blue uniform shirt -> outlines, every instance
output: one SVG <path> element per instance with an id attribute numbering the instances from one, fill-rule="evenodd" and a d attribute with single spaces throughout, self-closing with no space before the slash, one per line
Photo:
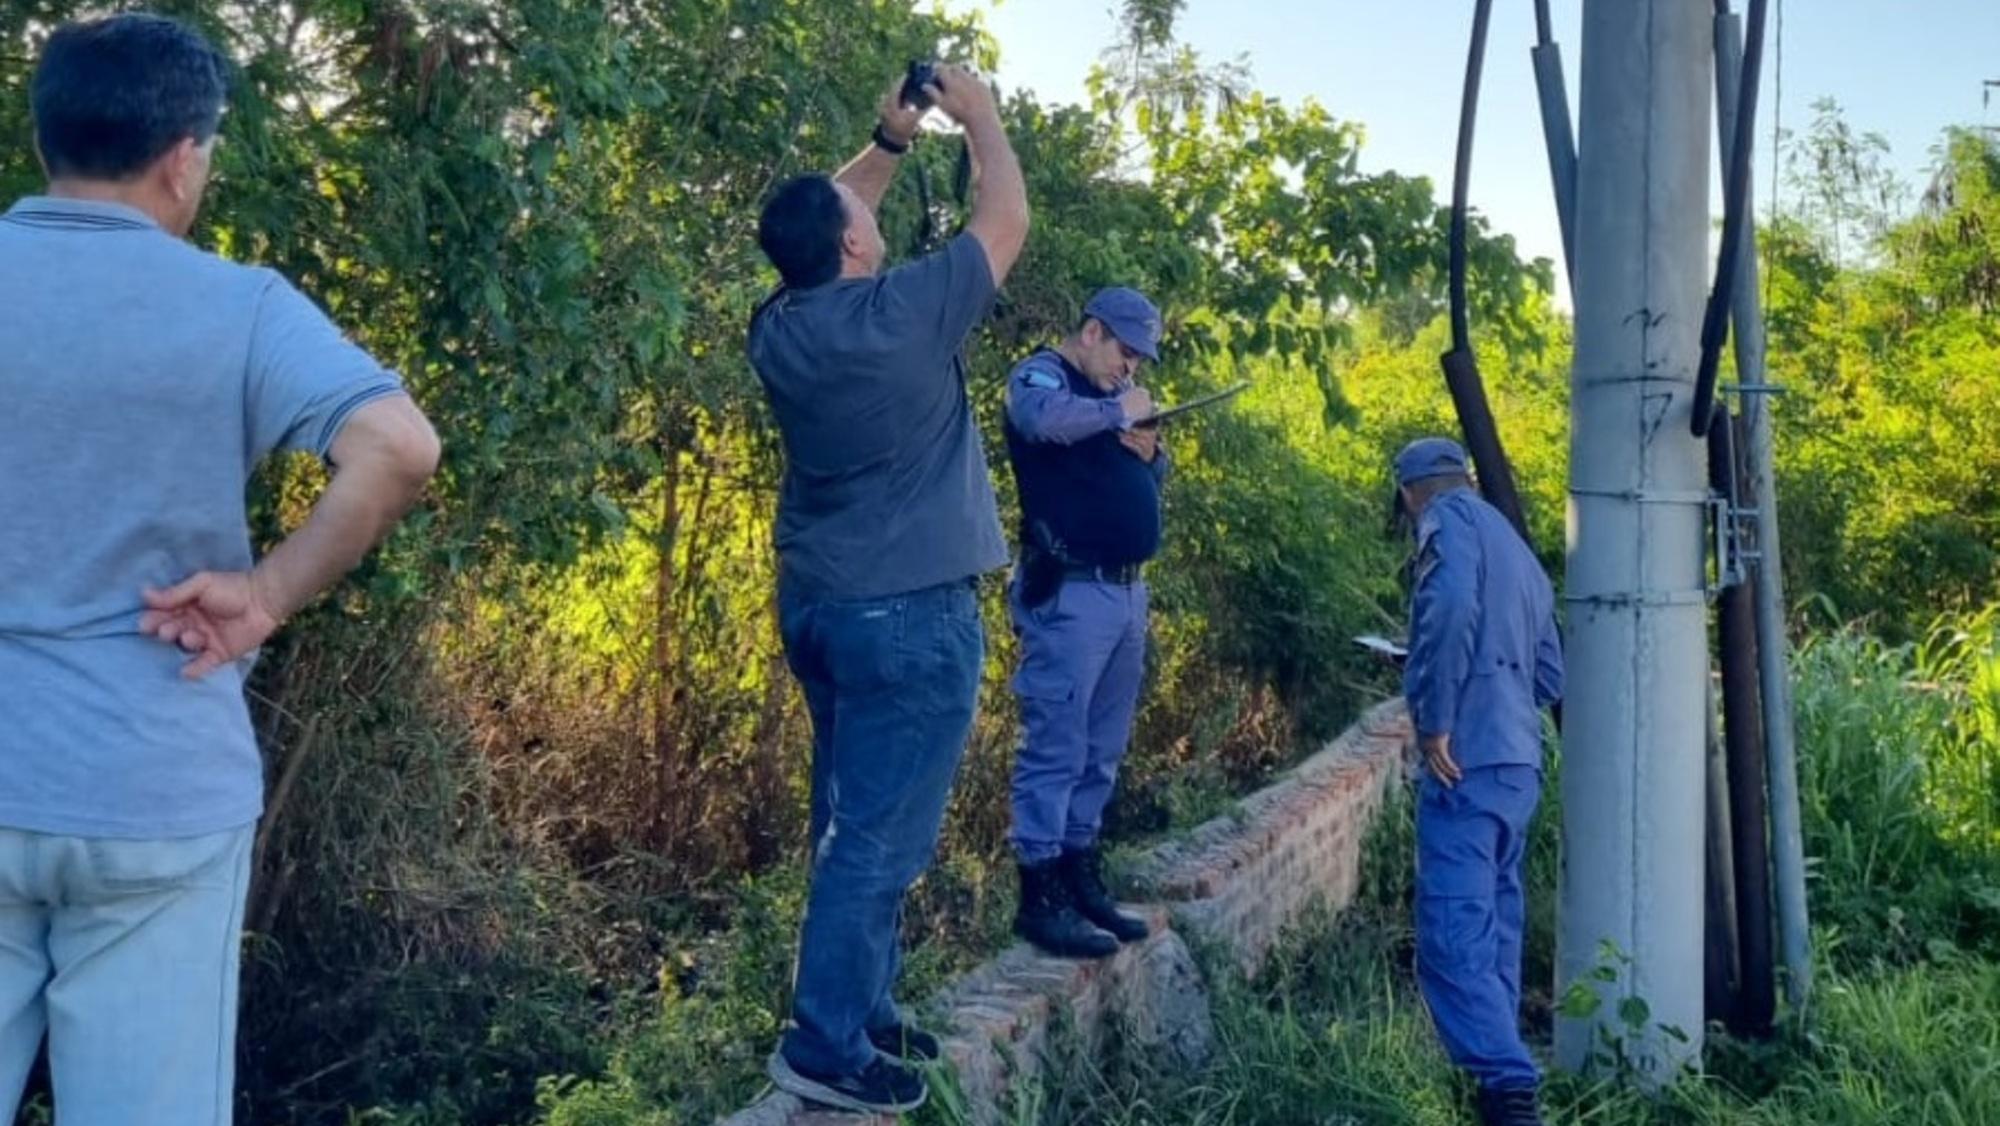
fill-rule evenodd
<path id="1" fill-rule="evenodd" d="M 1118 398 L 1126 386 L 1104 397 L 1082 396 L 1071 388 L 1071 367 L 1057 352 L 1044 348 L 1018 363 L 1010 374 L 1008 385 L 1007 418 L 1023 439 L 1030 442 L 1072 445 L 1102 433 L 1127 429 L 1128 422 Z M 1167 447 L 1161 442 L 1150 465 L 1157 477 L 1165 478 L 1170 462 Z"/>
<path id="2" fill-rule="evenodd" d="M 1024 537 L 1075 563 L 1114 566 L 1145 562 L 1159 550 L 1162 528 L 1160 489 L 1168 464 L 1163 446 L 1145 463 L 1119 440 L 1126 420 L 1117 400 L 1118 391 L 1099 388 L 1055 351 L 1043 350 L 1023 361 L 1010 376 L 1006 441 L 1020 496 Z"/>
<path id="3" fill-rule="evenodd" d="M 1420 520 L 1409 651 L 1404 674 L 1404 692 L 1419 735 L 1450 734 L 1453 759 L 1465 770 L 1501 765 L 1541 765 L 1540 708 L 1559 701 L 1563 688 L 1563 665 L 1551 585 L 1534 556 L 1502 514 L 1466 487 L 1434 497 Z"/>
<path id="4" fill-rule="evenodd" d="M 1058 353 L 1042 349 L 1017 365 L 1009 377 L 1007 410 L 1008 418 L 1026 440 L 1069 445 L 1104 432 L 1123 429 L 1127 423 L 1117 396 L 1089 397 L 1076 394 L 1071 388 L 1067 364 Z"/>

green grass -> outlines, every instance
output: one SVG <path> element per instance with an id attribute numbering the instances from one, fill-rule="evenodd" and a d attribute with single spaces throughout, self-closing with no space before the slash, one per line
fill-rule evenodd
<path id="1" fill-rule="evenodd" d="M 1411 981 L 1401 924 L 1369 909 L 1300 928 L 1264 979 L 1223 984 L 1217 1000 L 1221 1055 L 1207 1071 L 1192 1078 L 1153 1071 L 1143 1061 L 1117 1060 L 1089 1079 L 1086 1094 L 1062 1121 L 1079 1126 L 1261 1126 L 1345 1122 L 1439 1126 L 1469 1121 L 1471 1092 L 1438 1051 Z M 1828 969 L 1811 1033 L 1764 1046 L 1711 1036 L 1709 1075 L 1687 1080 L 1655 1101 L 1618 1084 L 1557 1077 L 1546 1092 L 1550 1119 L 1561 1123 L 1815 1126 L 1838 1123 L 1955 1126 L 2000 1123 L 2000 964 L 1967 958 L 1850 978 Z"/>
<path id="2" fill-rule="evenodd" d="M 1820 971 L 1814 1010 L 1803 1021 L 1789 1013 L 1777 1042 L 1745 1044 L 1710 1030 L 1707 1070 L 1652 1099 L 1616 1082 L 1553 1077 L 1546 1093 L 1551 1120 L 1560 1123 L 1965 1126 L 2000 1122 L 2000 803 L 1993 788 L 2000 721 L 2000 620 L 1991 614 L 1943 625 L 1919 645 L 1892 647 L 1853 631 L 1821 638 L 1797 656 L 1801 770 Z M 1054 1077 L 1015 1093 L 1004 1117 L 1015 1126 L 1307 1126 L 1353 1123 L 1425 1126 L 1469 1122 L 1471 1089 L 1441 1055 L 1412 982 L 1408 901 L 1413 834 L 1408 798 L 1398 791 L 1370 831 L 1360 895 L 1344 915 L 1312 917 L 1293 930 L 1258 980 L 1241 981 L 1210 956 L 1219 1046 L 1212 1064 L 1198 1073 L 1166 1072 L 1117 1052 L 1095 1062 L 1071 1053 Z M 732 925 L 691 960 L 704 969 L 628 1011 L 605 1069 L 592 1078 L 543 1080 L 538 1121 L 549 1126 L 663 1126 L 712 1121 L 755 1094 L 781 1014 L 801 889 L 797 879 L 779 875 L 742 886 Z M 1530 849 L 1531 906 L 1526 1017 L 1531 1036 L 1545 1045 L 1549 1029 L 1559 813 L 1553 779 Z M 1007 897 L 979 894 L 977 871 L 935 872 L 925 893 L 966 902 L 971 925 L 924 945 L 908 993 L 917 997 L 1000 937 Z M 949 1076 L 939 1076 L 933 1104 L 913 1119 L 914 1126 L 960 1126 L 970 1114 Z"/>
<path id="3" fill-rule="evenodd" d="M 1706 1070 L 1651 1098 L 1615 1081 L 1555 1076 L 1545 1092 L 1551 1121 L 1563 1123 L 1962 1126 L 2000 1123 L 2000 798 L 1995 782 L 2000 753 L 2000 632 L 1991 613 L 1939 626 L 1922 645 L 1892 647 L 1853 631 L 1823 638 L 1798 655 L 1797 702 L 1819 968 L 1815 1008 L 1803 1019 L 1791 1013 L 1774 1043 L 1746 1043 L 1711 1029 Z M 1317 917 L 1295 929 L 1260 979 L 1248 983 L 1217 973 L 1218 1058 L 1200 1075 L 1162 1073 L 1141 1060 L 1114 1058 L 1069 1086 L 1061 1113 L 1041 1119 L 1078 1126 L 1280 1126 L 1349 1123 L 1421 1126 L 1469 1121 L 1471 1091 L 1438 1050 L 1411 976 L 1407 902 L 1412 835 L 1408 800 L 1398 795 L 1371 829 L 1358 901 L 1340 918 Z M 1527 980 L 1549 981 L 1556 865 L 1553 783 L 1529 858 L 1533 902 Z M 1545 1045 L 1548 1019 L 1546 993 L 1528 998 L 1527 1026 Z"/>

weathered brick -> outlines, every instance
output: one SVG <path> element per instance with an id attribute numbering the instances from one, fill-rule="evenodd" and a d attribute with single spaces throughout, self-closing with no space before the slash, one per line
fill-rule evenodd
<path id="1" fill-rule="evenodd" d="M 1047 958 L 1018 945 L 960 979 L 938 999 L 947 1060 L 979 1123 L 1000 1122 L 1010 1086 L 1026 1073 L 1045 1073 L 1057 1023 L 1076 1032 L 1085 1050 L 1093 1050 L 1115 1021 L 1140 1048 L 1164 1052 L 1190 1068 L 1205 1058 L 1212 1035 L 1204 989 L 1179 931 L 1229 947 L 1246 973 L 1256 971 L 1285 927 L 1314 902 L 1343 907 L 1357 891 L 1361 828 L 1379 807 L 1385 785 L 1403 770 L 1412 736 L 1400 700 L 1371 708 L 1358 723 L 1270 787 L 1241 801 L 1238 814 L 1216 819 L 1142 857 L 1133 865 L 1132 884 L 1167 904 L 1141 908 L 1155 929 L 1153 937 L 1102 962 L 1080 963 Z M 729 1119 L 722 1126 L 868 1126 L 891 1119 L 838 1114 L 804 1106 L 791 1096 L 774 1095 Z"/>

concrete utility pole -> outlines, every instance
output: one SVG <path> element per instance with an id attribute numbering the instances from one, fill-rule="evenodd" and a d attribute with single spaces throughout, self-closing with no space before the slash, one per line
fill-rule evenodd
<path id="1" fill-rule="evenodd" d="M 1562 1067 L 1582 1071 L 1607 1052 L 1605 1034 L 1645 1081 L 1662 1084 L 1699 1056 L 1703 1035 L 1705 715 L 1707 663 L 1704 516 L 1708 494 L 1705 447 L 1689 430 L 1708 280 L 1711 6 L 1703 0 L 1602 0 L 1584 5 L 1577 210 L 1576 345 L 1573 375 L 1566 713 L 1563 769 L 1564 857 L 1557 996 L 1581 984 L 1603 999 L 1592 1016 L 1559 1020 L 1555 1046 Z"/>

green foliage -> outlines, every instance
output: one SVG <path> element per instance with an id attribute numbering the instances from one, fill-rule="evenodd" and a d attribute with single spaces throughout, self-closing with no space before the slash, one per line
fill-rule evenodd
<path id="1" fill-rule="evenodd" d="M 629 1023 L 601 1078 L 546 1078 L 539 1084 L 536 1103 L 547 1126 L 613 1126 L 710 1122 L 748 1102 L 761 1082 L 763 1057 L 777 1037 L 784 1014 L 776 1005 L 786 995 L 791 966 L 791 943 L 803 905 L 803 884 L 793 875 L 743 884 L 725 936 L 711 942 L 708 951 L 670 955 L 650 1014 Z"/>
<path id="2" fill-rule="evenodd" d="M 1796 699 L 1802 753 L 1800 787 L 1807 820 L 1807 851 L 1814 859 L 1816 923 L 1831 933 L 1831 958 L 1844 969 L 1951 959 L 1963 952 L 2000 958 L 2000 739 L 1996 739 L 1996 675 L 2000 675 L 2000 635 L 1994 610 L 1963 621 L 1937 622 L 1922 645 L 1894 647 L 1851 630 L 1817 642 L 1800 653 Z"/>
<path id="3" fill-rule="evenodd" d="M 1764 233 L 1771 376 L 1791 390 L 1775 411 L 1788 584 L 1796 598 L 1823 597 L 1841 619 L 1865 616 L 1891 637 L 1908 638 L 1939 610 L 1983 606 L 2000 586 L 2000 411 L 2000 319 L 1994 316 L 2000 276 L 2000 152 L 1991 140 L 1964 131 L 1947 134 L 1932 188 L 1915 214 L 1899 219 L 1872 143 L 1857 141 L 1834 109 L 1826 108 L 1799 150 L 1812 176 L 1797 190 L 1798 204 Z"/>
<path id="4" fill-rule="evenodd" d="M 770 278 L 753 245 L 757 202 L 784 175 L 836 165 L 865 139 L 881 87 L 912 56 L 992 61 L 977 26 L 890 0 L 519 0 L 174 0 L 149 6 L 193 19 L 226 45 L 242 70 L 198 242 L 292 276 L 368 348 L 401 371 L 444 437 L 446 463 L 429 501 L 337 596 L 297 623 L 261 664 L 254 694 L 274 788 L 257 861 L 243 1039 L 246 1120 L 304 1123 L 661 1123 L 705 1120 L 748 1094 L 782 1011 L 799 894 L 807 727 L 772 628 L 770 532 L 781 461 L 740 337 Z M 1170 400 L 1249 378 L 1239 405 L 1177 425 L 1147 698 L 1111 822 L 1125 840 L 1206 819 L 1394 683 L 1347 641 L 1401 621 L 1400 546 L 1383 535 L 1387 457 L 1409 437 L 1455 429 L 1438 374 L 1445 221 L 1428 182 L 1360 169 L 1361 126 L 1257 93 L 1241 64 L 1208 65 L 1172 38 L 1179 0 L 1129 0 L 1126 28 L 1080 109 L 1011 96 L 1003 109 L 1028 175 L 1036 227 L 994 316 L 968 348 L 975 410 L 993 438 L 1007 366 L 1070 328 L 1090 288 L 1129 283 L 1153 294 L 1169 319 L 1165 360 L 1146 380 Z M 1871 148 L 1828 114 L 1808 140 L 1816 202 L 1764 239 L 1775 375 L 1795 390 L 1778 413 L 1791 589 L 1908 636 L 1941 605 L 1983 603 L 1997 575 L 2000 199 L 1992 144 L 1955 134 L 1920 212 L 1892 222 Z M 1826 768 L 1814 797 L 1822 880 L 1896 893 L 1822 911 L 1843 939 L 1838 966 L 1933 967 L 1945 954 L 1990 952 L 1995 897 L 1965 851 L 1993 828 L 1991 622 L 1899 650 L 1843 635 L 1801 658 L 1814 677 L 1862 677 L 1890 720 L 1868 729 L 1840 691 L 1801 696 Z M 1443 1121 L 1455 1105 L 1396 964 L 1407 954 L 1396 881 L 1377 855 L 1376 910 L 1339 930 L 1348 962 L 1298 962 L 1287 979 L 1231 994 L 1236 1037 L 1277 1036 L 1244 1106 L 1303 1108 L 1329 1092 L 1386 1121 Z M 1547 298 L 1551 272 L 1474 219 L 1471 255 L 1481 362 L 1545 562 L 1561 562 L 1569 328 Z M 988 587 L 985 695 L 937 866 L 910 903 L 911 997 L 1003 939 L 1011 892 L 1004 853 L 1013 649 L 996 585 Z M 0 8 L 0 195 L 36 190 L 25 95 L 29 63 L 52 25 L 105 4 L 20 0 Z M 917 250 L 962 223 L 955 137 L 926 137 L 884 202 L 890 245 Z M 293 462 L 261 475 L 251 498 L 265 544 L 302 521 L 321 470 Z M 1844 994 L 1979 1034 L 1978 1017 L 1887 977 Z M 1546 980 L 1552 903 L 1537 904 L 1529 980 Z M 1881 687 L 1885 673 L 1954 686 L 1931 697 Z M 1535 836 L 1537 870 L 1554 865 L 1553 819 Z M 1891 826 L 1881 838 L 1845 834 L 1859 817 Z M 1283 1008 L 1288 989 L 1336 998 Z"/>

